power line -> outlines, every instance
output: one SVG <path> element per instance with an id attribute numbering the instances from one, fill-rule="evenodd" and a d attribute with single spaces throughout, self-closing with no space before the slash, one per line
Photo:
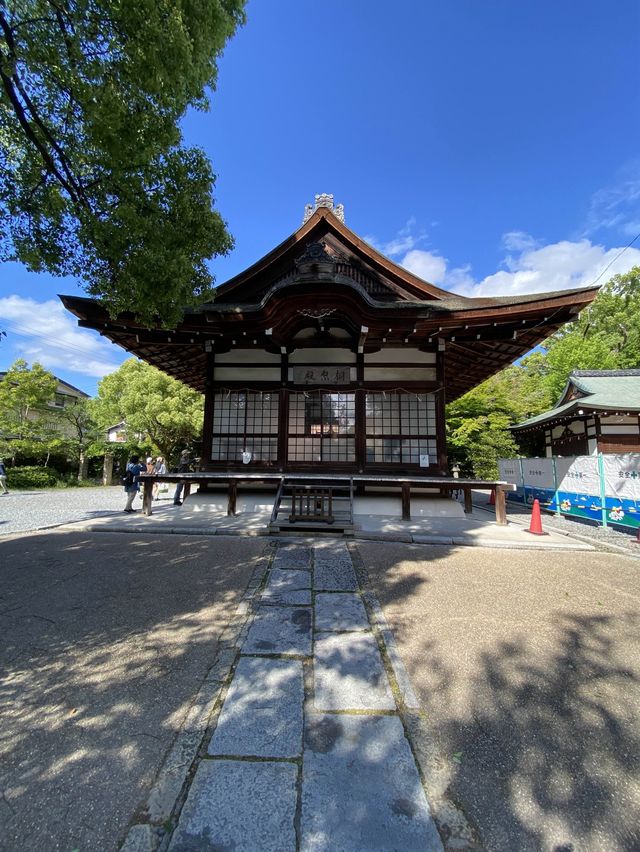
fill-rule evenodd
<path id="1" fill-rule="evenodd" d="M 590 286 L 591 287 L 595 286 L 595 285 L 609 268 L 625 253 L 627 249 L 631 247 L 640 237 L 640 231 L 625 247 L 621 249 L 617 255 L 607 264 L 594 281 Z"/>
<path id="2" fill-rule="evenodd" d="M 9 322 L 5 324 L 7 330 L 18 336 L 27 338 L 32 337 L 47 340 L 53 346 L 64 351 L 80 354 L 86 357 L 91 357 L 87 350 L 69 343 L 53 342 L 50 334 L 18 324 Z M 115 369 L 118 365 L 113 364 Z M 97 355 L 92 357 L 100 357 Z"/>

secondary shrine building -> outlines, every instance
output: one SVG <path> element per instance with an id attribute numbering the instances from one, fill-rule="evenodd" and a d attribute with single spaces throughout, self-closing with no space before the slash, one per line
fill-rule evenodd
<path id="1" fill-rule="evenodd" d="M 390 261 L 345 226 L 342 206 L 334 206 L 332 196 L 316 196 L 316 205 L 308 205 L 301 228 L 251 267 L 217 288 L 215 301 L 187 310 L 176 329 L 146 328 L 130 313 L 112 319 L 97 300 L 63 295 L 63 304 L 79 318 L 81 326 L 94 328 L 119 346 L 205 394 L 202 469 L 220 471 L 434 475 L 448 476 L 445 433 L 445 405 L 517 359 L 578 313 L 596 296 L 596 288 L 492 298 L 465 298 L 430 284 Z"/>

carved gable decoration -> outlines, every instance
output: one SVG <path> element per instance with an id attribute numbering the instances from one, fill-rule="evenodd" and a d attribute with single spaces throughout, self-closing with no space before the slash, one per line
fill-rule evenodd
<path id="1" fill-rule="evenodd" d="M 323 193 L 321 194 L 315 194 L 315 203 L 305 205 L 303 220 L 303 225 L 310 219 L 315 211 L 321 208 L 325 208 L 331 211 L 336 217 L 340 221 L 344 223 L 344 204 L 334 204 L 334 198 L 333 194 Z"/>
<path id="2" fill-rule="evenodd" d="M 312 242 L 307 245 L 304 253 L 295 260 L 295 265 L 298 275 L 301 279 L 316 278 L 320 280 L 326 280 L 335 277 L 338 258 L 328 252 L 325 245 L 321 242 Z"/>
<path id="3" fill-rule="evenodd" d="M 344 284 L 344 279 L 349 279 L 357 284 L 375 300 L 394 301 L 403 296 L 389 281 L 362 263 L 357 258 L 341 252 L 335 245 L 321 241 L 307 244 L 304 252 L 294 261 L 295 269 L 293 280 L 306 283 L 314 281 L 319 282 L 331 281 Z M 291 273 L 287 273 L 281 280 L 291 277 Z"/>
<path id="4" fill-rule="evenodd" d="M 384 302 L 438 300 L 449 297 L 448 293 L 422 280 L 383 256 L 344 225 L 341 205 L 334 205 L 330 195 L 319 195 L 314 205 L 310 205 L 303 225 L 285 241 L 246 270 L 217 289 L 216 301 L 250 304 L 263 299 L 273 287 L 293 286 L 297 283 L 312 284 L 314 279 L 318 283 L 332 283 L 337 287 L 349 286 L 350 280 L 376 301 Z"/>

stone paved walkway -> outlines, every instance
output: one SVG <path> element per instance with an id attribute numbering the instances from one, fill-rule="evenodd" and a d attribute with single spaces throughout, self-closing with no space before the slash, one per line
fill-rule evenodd
<path id="1" fill-rule="evenodd" d="M 385 650 L 383 659 L 378 642 L 384 647 L 383 632 L 372 630 L 347 546 L 341 542 L 279 545 L 261 595 L 254 603 L 254 610 L 206 756 L 199 762 L 169 845 L 170 852 L 212 849 L 316 852 L 346 850 L 442 850 L 399 711 L 412 694 L 398 658 Z"/>

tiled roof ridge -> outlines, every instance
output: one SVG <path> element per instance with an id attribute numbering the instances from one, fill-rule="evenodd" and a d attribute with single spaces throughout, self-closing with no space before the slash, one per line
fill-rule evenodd
<path id="1" fill-rule="evenodd" d="M 640 369 L 632 368 L 633 369 L 613 370 L 574 370 L 571 372 L 571 376 L 580 377 L 611 377 L 640 376 Z"/>

